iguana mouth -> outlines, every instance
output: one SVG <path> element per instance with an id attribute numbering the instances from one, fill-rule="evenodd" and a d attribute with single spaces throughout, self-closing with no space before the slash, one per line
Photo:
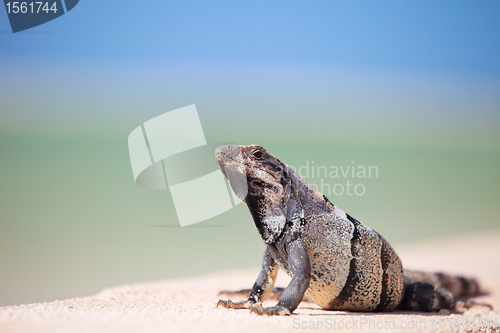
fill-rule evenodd
<path id="1" fill-rule="evenodd" d="M 246 169 L 243 159 L 241 149 L 237 145 L 220 146 L 216 149 L 215 156 L 218 166 L 225 178 L 229 181 L 234 192 L 235 192 L 242 202 L 248 193 L 248 187 Z"/>
<path id="2" fill-rule="evenodd" d="M 230 166 L 230 165 L 235 164 L 240 165 L 244 167 L 244 162 L 237 160 L 237 156 L 242 154 L 238 146 L 227 145 L 225 146 L 221 146 L 216 149 L 215 154 L 215 158 L 219 168 L 225 177 L 228 179 L 227 170 Z"/>

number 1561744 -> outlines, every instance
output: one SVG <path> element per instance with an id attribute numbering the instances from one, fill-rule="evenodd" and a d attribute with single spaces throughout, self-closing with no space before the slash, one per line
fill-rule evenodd
<path id="1" fill-rule="evenodd" d="M 19 14 L 32 13 L 30 14 L 37 13 L 49 13 L 49 11 L 54 12 L 52 13 L 57 13 L 57 3 L 53 2 L 51 6 L 49 2 L 7 2 L 5 4 L 8 14 L 12 13 L 16 14 L 21 13 Z"/>

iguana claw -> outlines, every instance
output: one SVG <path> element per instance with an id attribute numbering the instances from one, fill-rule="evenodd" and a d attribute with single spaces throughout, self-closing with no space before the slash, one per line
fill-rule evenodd
<path id="1" fill-rule="evenodd" d="M 468 309 L 475 306 L 482 306 L 487 307 L 491 310 L 493 310 L 493 306 L 487 303 L 480 303 L 470 300 L 458 300 L 456 306 L 461 307 L 467 308 Z"/>
<path id="2" fill-rule="evenodd" d="M 264 308 L 262 305 L 258 306 L 253 306 L 253 304 L 250 308 L 250 313 L 255 313 L 259 315 L 279 315 L 281 316 L 290 315 L 290 311 L 286 308 L 278 306 Z"/>
<path id="3" fill-rule="evenodd" d="M 252 303 L 251 302 L 247 300 L 247 301 L 238 302 L 234 303 L 234 302 L 230 300 L 224 301 L 226 300 L 219 300 L 216 306 L 217 307 L 221 306 L 228 309 L 249 309 L 252 305 Z"/>

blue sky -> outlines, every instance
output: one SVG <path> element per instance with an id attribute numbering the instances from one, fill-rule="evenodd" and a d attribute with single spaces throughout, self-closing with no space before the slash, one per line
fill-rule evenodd
<path id="1" fill-rule="evenodd" d="M 500 75 L 500 1 L 275 1 L 271 2 L 257 1 L 113 1 L 82 0 L 73 11 L 56 20 L 27 31 L 23 36 L 4 33 L 0 35 L 0 57 L 3 61 L 17 59 L 29 59 L 33 61 L 45 58 L 60 59 L 113 59 L 132 60 L 137 66 L 142 61 L 179 61 L 229 63 L 296 63 L 380 67 L 400 67 L 404 68 L 479 72 L 494 75 Z M 10 31 L 6 14 L 4 10 L 0 14 L 0 31 Z M 57 32 L 44 34 L 33 34 L 38 31 Z"/>
<path id="2" fill-rule="evenodd" d="M 411 129 L 421 138 L 423 131 L 430 131 L 441 138 L 446 128 L 460 135 L 467 133 L 466 144 L 488 132 L 481 142 L 489 145 L 497 134 L 500 121 L 500 1 L 205 1 L 108 1 L 82 0 L 73 10 L 57 19 L 24 32 L 11 34 L 5 10 L 0 12 L 0 131 L 39 133 L 85 133 L 106 135 L 115 130 L 117 136 L 124 137 L 139 124 L 164 112 L 196 103 L 202 122 L 215 124 L 214 133 L 220 133 L 221 123 L 225 129 L 238 127 L 252 115 L 267 118 L 268 127 L 285 118 L 292 126 L 332 126 L 367 137 Z M 243 126 L 251 134 L 252 126 Z"/>

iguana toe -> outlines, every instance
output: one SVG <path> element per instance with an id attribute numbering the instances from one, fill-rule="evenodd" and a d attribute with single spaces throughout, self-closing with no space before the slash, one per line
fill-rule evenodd
<path id="1" fill-rule="evenodd" d="M 279 315 L 281 316 L 290 315 L 290 311 L 286 308 L 278 306 L 263 308 L 265 307 L 259 306 L 260 307 L 251 306 L 249 311 L 260 315 Z"/>
<path id="2" fill-rule="evenodd" d="M 472 308 L 470 307 L 481 306 L 487 307 L 491 310 L 493 310 L 493 306 L 487 303 L 481 303 L 470 300 L 458 300 L 456 306 L 459 307 L 463 307 L 467 309 Z"/>
<path id="3" fill-rule="evenodd" d="M 228 309 L 249 309 L 251 306 L 252 305 L 250 301 L 243 301 L 234 303 L 233 301 L 229 300 L 219 300 L 216 306 L 217 307 L 221 306 Z"/>

